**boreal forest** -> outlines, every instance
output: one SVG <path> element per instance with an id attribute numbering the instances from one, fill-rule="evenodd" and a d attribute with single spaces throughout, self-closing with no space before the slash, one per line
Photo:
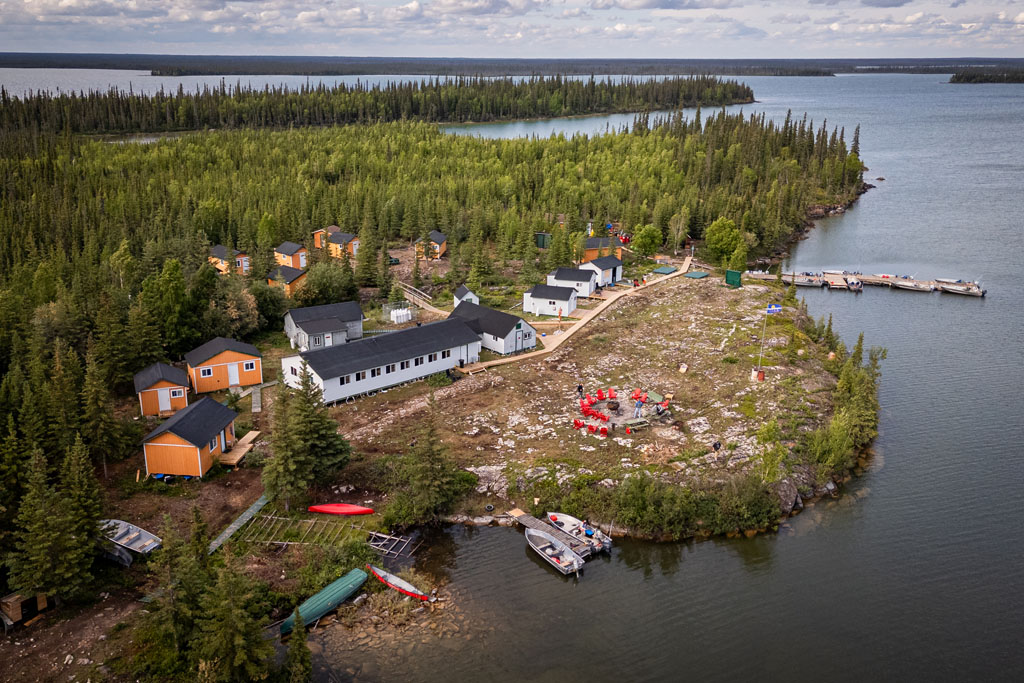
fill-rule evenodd
<path id="1" fill-rule="evenodd" d="M 534 232 L 552 232 L 555 246 L 568 244 L 589 220 L 616 221 L 627 227 L 655 225 L 665 246 L 677 246 L 683 237 L 701 238 L 715 221 L 735 231 L 742 256 L 771 252 L 803 226 L 809 205 L 846 202 L 856 194 L 863 181 L 855 134 L 848 148 L 843 131 L 795 117 L 775 124 L 759 116 L 693 112 L 655 118 L 641 114 L 630 131 L 612 130 L 603 135 L 500 140 L 448 134 L 430 122 L 679 106 L 711 94 L 710 103 L 750 98 L 746 88 L 701 78 L 615 85 L 556 79 L 442 82 L 377 90 L 227 91 L 147 97 L 122 93 L 2 98 L 0 117 L 5 134 L 0 141 L 0 554 L 9 560 L 0 577 L 0 591 L 44 589 L 69 600 L 89 596 L 96 521 L 103 515 L 89 469 L 138 453 L 144 423 L 114 408 L 133 401 L 132 374 L 158 360 L 178 361 L 187 350 L 218 334 L 248 341 L 280 326 L 287 306 L 318 303 L 314 274 L 322 257 L 312 248 L 311 231 L 334 224 L 361 237 L 358 258 L 337 267 L 346 296 L 388 297 L 387 246 L 406 245 L 433 229 L 448 235 L 453 283 L 485 259 L 514 262 L 525 282 L 552 266 L 569 265 L 571 249 L 537 250 Z M 274 247 L 287 239 L 308 246 L 312 255 L 309 285 L 292 301 L 266 282 Z M 81 131 L 167 130 L 224 126 L 233 130 L 188 133 L 145 144 L 89 139 Z M 252 260 L 252 275 L 218 276 L 206 259 L 213 243 L 246 250 Z M 53 495 L 74 501 L 82 510 L 46 516 Z M 566 215 L 564 228 L 551 223 L 556 214 Z"/>
<path id="2" fill-rule="evenodd" d="M 301 89 L 230 87 L 223 81 L 219 88 L 144 95 L 121 91 L 57 94 L 39 93 L 23 98 L 12 98 L 0 91 L 0 127 L 8 131 L 31 129 L 95 133 L 152 132 L 215 128 L 315 126 L 407 120 L 458 123 L 638 111 L 753 102 L 751 88 L 734 81 L 724 81 L 708 76 L 637 80 L 584 80 L 554 76 L 523 79 L 460 78 L 388 83 L 383 86 L 353 85 L 305 86 Z"/>

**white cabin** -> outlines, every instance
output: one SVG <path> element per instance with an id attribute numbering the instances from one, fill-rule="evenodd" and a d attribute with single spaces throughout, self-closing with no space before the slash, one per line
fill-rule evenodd
<path id="1" fill-rule="evenodd" d="M 322 389 L 324 402 L 330 404 L 356 396 L 412 381 L 478 361 L 481 347 L 480 337 L 465 323 L 460 320 L 450 319 L 355 341 L 339 346 L 305 352 L 281 359 L 285 384 L 294 387 L 298 386 L 303 363 L 308 366 L 313 381 Z"/>
<path id="2" fill-rule="evenodd" d="M 544 285 L 536 285 L 524 294 L 523 308 L 524 312 L 539 315 L 557 316 L 562 315 L 570 315 L 576 310 L 577 294 L 575 288 Z"/>
<path id="3" fill-rule="evenodd" d="M 289 339 L 292 347 L 302 351 L 329 347 L 361 338 L 363 333 L 362 322 L 364 317 L 358 303 L 353 301 L 292 309 L 285 314 L 284 321 L 284 332 Z"/>
<path id="4" fill-rule="evenodd" d="M 483 347 L 499 354 L 507 354 L 525 351 L 536 347 L 536 331 L 529 323 L 514 315 L 478 305 L 468 301 L 462 301 L 450 315 L 448 319 L 460 319 L 479 335 Z"/>
<path id="5" fill-rule="evenodd" d="M 558 287 L 572 287 L 580 297 L 590 297 L 597 288 L 597 275 L 594 270 L 586 269 L 558 268 L 547 275 L 547 285 Z"/>
<path id="6" fill-rule="evenodd" d="M 622 279 L 623 273 L 623 265 L 621 260 L 614 256 L 604 256 L 585 263 L 579 267 L 582 270 L 593 270 L 597 275 L 597 284 L 602 287 L 610 285 Z"/>
<path id="7" fill-rule="evenodd" d="M 460 285 L 454 293 L 454 301 L 453 306 L 457 307 L 461 303 L 464 301 L 479 305 L 479 297 L 464 285 Z"/>

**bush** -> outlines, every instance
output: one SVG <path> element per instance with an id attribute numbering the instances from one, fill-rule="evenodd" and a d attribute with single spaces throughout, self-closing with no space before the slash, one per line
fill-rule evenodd
<path id="1" fill-rule="evenodd" d="M 346 541 L 339 546 L 323 548 L 314 547 L 307 552 L 306 561 L 299 571 L 299 584 L 295 604 L 317 592 L 353 569 L 365 567 L 366 564 L 374 562 L 377 558 L 376 554 L 365 541 L 356 539 Z"/>
<path id="2" fill-rule="evenodd" d="M 450 385 L 454 382 L 447 372 L 441 372 L 430 375 L 424 379 L 427 385 L 433 388 L 442 388 Z"/>

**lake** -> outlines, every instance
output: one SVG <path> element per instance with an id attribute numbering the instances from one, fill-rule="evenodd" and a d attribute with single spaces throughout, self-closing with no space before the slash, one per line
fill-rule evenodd
<path id="1" fill-rule="evenodd" d="M 731 680 L 798 678 L 928 680 L 1016 680 L 1024 668 L 1024 514 L 1024 304 L 1024 280 L 1018 270 L 1024 250 L 1024 85 L 950 85 L 936 75 L 858 75 L 833 78 L 746 78 L 759 102 L 743 107 L 781 121 L 787 112 L 845 127 L 848 141 L 857 123 L 872 189 L 844 216 L 823 220 L 793 251 L 787 267 L 803 270 L 830 268 L 981 280 L 990 293 L 983 299 L 868 288 L 863 294 L 801 290 L 813 315 L 834 315 L 835 327 L 850 346 L 862 330 L 867 344 L 887 347 L 880 397 L 883 412 L 873 467 L 845 486 L 839 499 L 822 501 L 784 524 L 779 533 L 746 539 L 670 544 L 618 541 L 610 557 L 589 562 L 580 581 L 562 580 L 529 552 L 521 532 L 504 528 L 451 528 L 438 533 L 416 559 L 419 568 L 447 577 L 461 621 L 459 636 L 442 640 L 414 630 L 400 648 L 370 651 L 352 647 L 344 631 L 332 628 L 312 638 L 326 653 L 317 659 L 317 680 L 378 681 Z M 595 133 L 629 124 L 630 115 L 450 127 L 455 133 L 493 136 Z M 38 77 L 21 88 L 104 87 L 103 76 L 67 70 L 51 81 Z M 151 76 L 131 75 L 133 89 L 150 88 Z M 177 81 L 219 83 L 220 78 L 196 78 Z M 0 82 L 14 92 L 9 76 L 0 71 Z M 111 83 L 125 88 L 122 72 Z"/>

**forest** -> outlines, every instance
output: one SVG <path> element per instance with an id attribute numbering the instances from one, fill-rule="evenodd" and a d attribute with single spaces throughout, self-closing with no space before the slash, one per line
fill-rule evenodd
<path id="1" fill-rule="evenodd" d="M 753 93 L 747 85 L 706 76 L 648 79 L 599 80 L 556 77 L 509 78 L 433 78 L 422 81 L 391 82 L 384 86 L 368 85 L 305 86 L 300 89 L 229 87 L 223 80 L 218 88 L 145 95 L 117 90 L 82 93 L 37 93 L 18 99 L 0 90 L 0 128 L 6 131 L 35 130 L 92 133 L 154 132 L 219 128 L 250 128 L 335 125 L 403 120 L 452 123 L 554 117 L 587 114 L 664 110 L 701 105 L 722 105 L 753 102 Z"/>
<path id="2" fill-rule="evenodd" d="M 993 67 L 989 68 L 975 68 L 959 70 L 952 75 L 949 82 L 957 84 L 1002 83 L 1024 83 L 1024 68 L 1006 68 Z"/>

